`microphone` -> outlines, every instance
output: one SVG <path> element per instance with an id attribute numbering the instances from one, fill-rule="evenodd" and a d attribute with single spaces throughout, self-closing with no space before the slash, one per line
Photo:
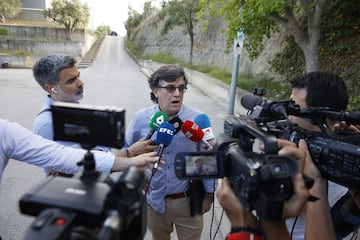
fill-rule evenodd
<path id="1" fill-rule="evenodd" d="M 159 126 L 163 123 L 168 121 L 168 115 L 161 111 L 158 111 L 153 114 L 148 123 L 148 124 L 151 129 L 147 135 L 145 136 L 144 140 L 149 140 L 152 136 L 157 129 L 158 131 Z"/>
<path id="2" fill-rule="evenodd" d="M 251 111 L 253 116 L 255 116 L 258 118 L 268 118 L 272 119 L 274 118 L 278 119 L 279 118 L 283 118 L 287 116 L 287 109 L 290 101 L 274 102 L 268 99 L 264 99 L 261 97 L 253 95 L 246 95 L 241 98 L 241 103 L 243 107 Z M 256 106 L 260 106 L 258 107 L 256 109 Z"/>
<path id="3" fill-rule="evenodd" d="M 195 123 L 203 130 L 204 134 L 204 138 L 206 141 L 210 141 L 215 139 L 211 126 L 210 120 L 207 114 L 201 113 L 203 114 L 199 114 L 194 120 Z"/>
<path id="4" fill-rule="evenodd" d="M 180 118 L 176 116 L 177 117 L 175 117 L 168 121 L 170 123 L 174 126 L 175 130 L 175 134 L 173 135 L 176 135 L 181 129 L 181 125 L 182 127 L 183 122 Z"/>
<path id="5" fill-rule="evenodd" d="M 195 142 L 201 142 L 206 145 L 207 148 L 211 148 L 212 147 L 209 143 L 209 142 L 204 139 L 204 133 L 202 129 L 196 124 L 193 122 L 189 120 L 187 120 L 182 124 L 181 129 L 185 136 L 186 136 L 191 140 Z"/>
<path id="6" fill-rule="evenodd" d="M 159 127 L 157 134 L 156 140 L 156 144 L 159 145 L 159 146 L 157 153 L 158 157 L 159 155 L 159 159 L 155 164 L 153 169 L 155 169 L 158 167 L 160 160 L 165 148 L 166 147 L 170 144 L 174 136 L 175 129 L 174 129 L 173 125 L 167 122 L 163 122 Z"/>
<path id="7" fill-rule="evenodd" d="M 255 106 L 261 105 L 263 104 L 265 100 L 262 97 L 254 95 L 246 95 L 241 98 L 241 105 L 248 110 L 253 110 Z"/>

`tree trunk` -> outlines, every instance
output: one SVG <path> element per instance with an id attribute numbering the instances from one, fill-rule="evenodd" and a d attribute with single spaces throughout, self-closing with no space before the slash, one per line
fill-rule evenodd
<path id="1" fill-rule="evenodd" d="M 194 34 L 192 31 L 190 34 L 190 65 L 192 65 L 193 50 L 194 38 Z"/>
<path id="2" fill-rule="evenodd" d="M 306 67 L 306 71 L 307 73 L 320 70 L 319 69 L 319 51 L 318 49 L 319 43 L 320 42 L 313 39 L 311 41 L 311 38 L 309 42 L 307 45 L 303 50 L 305 58 Z"/>
<path id="3" fill-rule="evenodd" d="M 71 41 L 72 40 L 71 31 L 70 29 L 66 28 L 65 27 L 66 39 L 67 40 Z"/>
<path id="4" fill-rule="evenodd" d="M 0 23 L 5 23 L 5 16 L 1 14 L 0 15 Z"/>

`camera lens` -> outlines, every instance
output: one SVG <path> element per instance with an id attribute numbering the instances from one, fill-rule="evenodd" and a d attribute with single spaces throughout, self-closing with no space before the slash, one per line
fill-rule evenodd
<path id="1" fill-rule="evenodd" d="M 273 166 L 274 171 L 275 173 L 279 173 L 283 171 L 283 169 L 281 165 L 276 164 L 276 165 Z"/>

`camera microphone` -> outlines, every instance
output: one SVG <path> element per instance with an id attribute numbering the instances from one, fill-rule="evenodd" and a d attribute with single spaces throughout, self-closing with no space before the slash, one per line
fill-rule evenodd
<path id="1" fill-rule="evenodd" d="M 262 97 L 254 95 L 246 95 L 241 98 L 241 104 L 245 109 L 253 111 L 251 110 L 253 110 L 255 106 L 259 106 L 263 104 L 264 100 Z"/>
<path id="2" fill-rule="evenodd" d="M 263 99 L 262 97 L 251 95 L 246 95 L 241 98 L 241 103 L 244 108 L 248 109 L 255 118 L 260 119 L 268 118 L 275 119 L 282 119 L 287 117 L 287 110 L 289 103 L 289 101 L 287 101 L 275 102 L 268 99 Z"/>
<path id="3" fill-rule="evenodd" d="M 212 147 L 209 143 L 209 142 L 204 139 L 204 133 L 202 129 L 195 123 L 193 121 L 187 120 L 186 120 L 181 127 L 181 129 L 185 136 L 187 136 L 191 141 L 198 142 L 203 142 L 201 143 L 205 144 L 206 148 L 212 148 Z"/>
<path id="4" fill-rule="evenodd" d="M 153 114 L 148 123 L 148 124 L 151 129 L 147 135 L 145 136 L 144 140 L 149 140 L 152 136 L 157 129 L 158 131 L 158 129 L 160 125 L 161 124 L 168 121 L 168 115 L 161 111 L 158 111 Z"/>

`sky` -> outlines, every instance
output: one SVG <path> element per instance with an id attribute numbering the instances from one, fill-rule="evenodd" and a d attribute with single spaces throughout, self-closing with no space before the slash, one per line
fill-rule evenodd
<path id="1" fill-rule="evenodd" d="M 110 29 L 117 32 L 119 35 L 124 36 L 126 35 L 126 31 L 124 25 L 124 23 L 128 17 L 128 7 L 129 5 L 135 10 L 140 13 L 142 13 L 144 3 L 148 0 L 80 0 L 83 2 L 87 2 L 91 8 L 90 15 L 94 17 L 90 21 L 90 28 L 95 30 L 97 26 L 106 25 L 110 26 Z M 154 4 L 156 4 L 157 0 L 153 0 Z"/>
<path id="2" fill-rule="evenodd" d="M 92 18 L 90 20 L 89 27 L 94 30 L 101 25 L 105 25 L 110 26 L 110 29 L 118 33 L 118 35 L 125 36 L 126 32 L 124 25 L 124 23 L 128 17 L 128 12 L 127 12 L 129 4 L 134 10 L 142 14 L 144 3 L 148 0 L 81 0 L 81 2 L 86 3 L 90 6 L 90 14 Z M 46 0 L 46 7 L 50 7 L 51 0 Z M 161 0 L 152 0 L 155 6 Z"/>

